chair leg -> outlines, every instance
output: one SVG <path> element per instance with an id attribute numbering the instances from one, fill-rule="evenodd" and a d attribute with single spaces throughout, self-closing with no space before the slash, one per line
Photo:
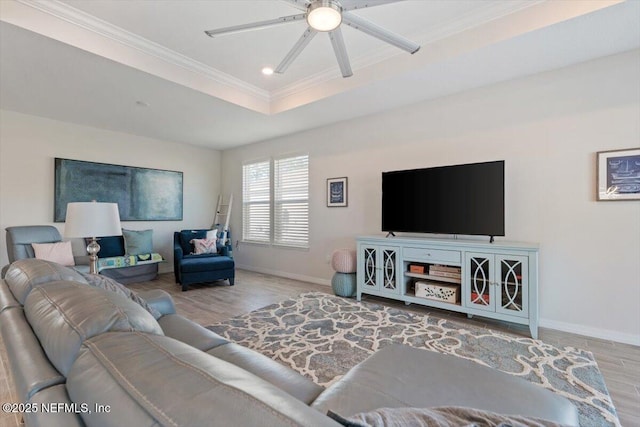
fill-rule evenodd
<path id="1" fill-rule="evenodd" d="M 234 278 L 229 278 L 228 281 L 229 279 L 230 286 L 234 286 Z"/>
<path id="2" fill-rule="evenodd" d="M 188 290 L 188 285 L 182 284 L 182 291 L 184 292 Z"/>

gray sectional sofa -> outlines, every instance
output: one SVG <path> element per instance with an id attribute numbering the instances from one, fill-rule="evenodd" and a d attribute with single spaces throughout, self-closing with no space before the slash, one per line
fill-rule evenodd
<path id="1" fill-rule="evenodd" d="M 345 417 L 382 407 L 467 406 L 502 413 L 538 417 L 569 425 L 578 425 L 577 412 L 569 401 L 543 388 L 512 376 L 457 358 L 401 346 L 386 347 L 353 369 L 337 383 L 325 389 L 297 373 L 258 353 L 233 343 L 177 314 L 170 296 L 159 290 L 140 293 L 152 310 L 118 293 L 94 287 L 82 276 L 71 269 L 41 260 L 31 259 L 14 262 L 0 284 L 0 326 L 18 396 L 23 405 L 23 417 L 27 426 L 216 426 L 335 426 L 340 425 L 326 414 L 330 410 Z"/>

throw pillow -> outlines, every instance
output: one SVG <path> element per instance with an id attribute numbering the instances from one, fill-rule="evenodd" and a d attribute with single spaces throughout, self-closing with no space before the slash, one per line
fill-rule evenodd
<path id="1" fill-rule="evenodd" d="M 128 230 L 122 229 L 123 234 L 125 251 L 125 255 L 135 255 L 151 253 L 153 252 L 153 247 L 152 240 L 153 230 L 150 229 L 146 230 Z"/>
<path id="2" fill-rule="evenodd" d="M 206 238 L 206 230 L 182 230 L 180 233 L 180 244 L 182 248 L 184 255 L 194 253 L 194 249 L 192 244 L 190 242 L 194 239 L 202 239 Z"/>
<path id="3" fill-rule="evenodd" d="M 124 256 L 125 254 L 124 240 L 123 236 L 109 236 L 105 237 L 102 237 L 97 240 L 100 246 L 100 250 L 97 255 L 100 258 L 104 258 Z M 87 238 L 84 242 L 88 245 L 91 240 Z"/>
<path id="4" fill-rule="evenodd" d="M 162 315 L 160 312 L 146 302 L 147 301 L 137 295 L 137 294 L 118 282 L 108 277 L 94 274 L 81 273 L 88 283 L 92 286 L 119 294 L 135 302 L 141 306 L 151 314 L 157 321 Z"/>
<path id="5" fill-rule="evenodd" d="M 65 242 L 49 243 L 31 243 L 35 254 L 35 258 L 53 262 L 66 266 L 74 266 L 75 264 L 70 240 Z"/>
<path id="6" fill-rule="evenodd" d="M 190 243 L 194 245 L 194 250 L 193 254 L 210 254 L 217 253 L 217 239 L 192 239 Z"/>

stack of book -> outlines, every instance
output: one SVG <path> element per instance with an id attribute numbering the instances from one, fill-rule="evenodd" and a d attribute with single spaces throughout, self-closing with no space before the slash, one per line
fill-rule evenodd
<path id="1" fill-rule="evenodd" d="M 440 265 L 431 265 L 429 268 L 429 275 L 434 276 L 461 280 L 461 267 L 456 267 Z"/>

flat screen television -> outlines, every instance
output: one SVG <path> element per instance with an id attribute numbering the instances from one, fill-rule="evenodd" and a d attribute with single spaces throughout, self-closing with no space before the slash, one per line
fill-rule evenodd
<path id="1" fill-rule="evenodd" d="M 382 172 L 382 231 L 467 235 L 505 236 L 504 217 L 504 161 L 489 162 L 387 172 Z"/>

